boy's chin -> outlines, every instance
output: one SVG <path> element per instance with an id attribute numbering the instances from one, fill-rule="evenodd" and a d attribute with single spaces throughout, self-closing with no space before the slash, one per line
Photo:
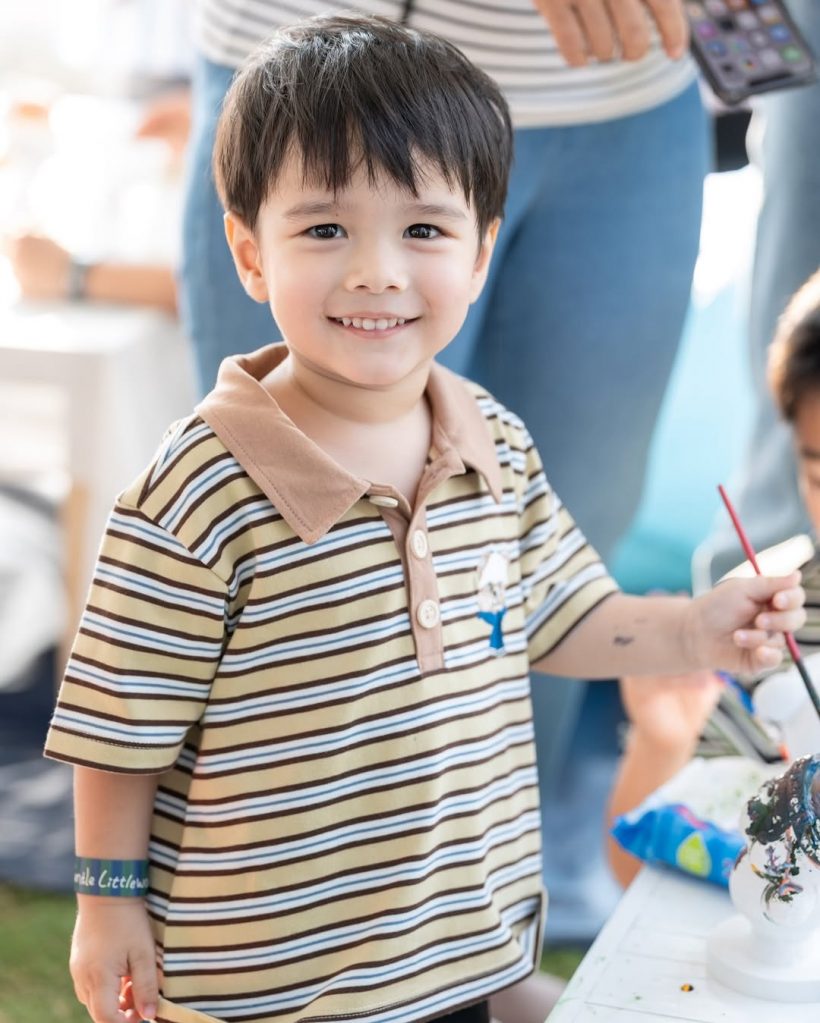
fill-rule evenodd
<path id="1" fill-rule="evenodd" d="M 364 390 L 383 391 L 396 389 L 408 385 L 412 379 L 417 377 L 417 373 L 392 373 L 388 371 L 381 371 L 349 375 L 346 379 L 348 385 Z"/>
<path id="2" fill-rule="evenodd" d="M 426 385 L 433 357 L 418 364 L 407 360 L 376 359 L 364 365 L 346 367 L 337 377 L 350 385 L 364 389 L 385 390 L 409 386 L 416 382 Z"/>
<path id="3" fill-rule="evenodd" d="M 435 355 L 397 351 L 376 353 L 371 352 L 362 357 L 345 358 L 309 359 L 304 352 L 294 351 L 292 347 L 289 354 L 302 366 L 302 371 L 331 383 L 358 389 L 379 391 L 411 388 L 417 386 L 424 390 Z"/>

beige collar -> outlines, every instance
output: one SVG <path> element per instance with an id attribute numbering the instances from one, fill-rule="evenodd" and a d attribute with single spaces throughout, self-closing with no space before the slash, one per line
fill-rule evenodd
<path id="1" fill-rule="evenodd" d="M 196 407 L 196 412 L 212 429 L 303 541 L 310 544 L 321 538 L 373 485 L 349 473 L 295 426 L 260 382 L 288 355 L 285 344 L 273 344 L 248 354 L 223 360 L 215 389 Z M 467 465 L 480 472 L 497 503 L 502 497 L 501 474 L 494 442 L 485 419 L 475 399 L 459 376 L 433 363 L 426 391 L 433 415 L 432 446 L 436 452 L 447 457 L 454 469 L 449 475 L 463 474 Z"/>

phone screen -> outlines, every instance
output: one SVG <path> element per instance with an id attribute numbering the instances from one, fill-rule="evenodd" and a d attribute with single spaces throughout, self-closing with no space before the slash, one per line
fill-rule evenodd
<path id="1" fill-rule="evenodd" d="M 811 52 L 781 2 L 773 0 L 686 0 L 686 10 L 691 26 L 693 51 L 706 77 L 718 95 L 731 104 L 756 93 L 813 80 L 813 62 Z"/>

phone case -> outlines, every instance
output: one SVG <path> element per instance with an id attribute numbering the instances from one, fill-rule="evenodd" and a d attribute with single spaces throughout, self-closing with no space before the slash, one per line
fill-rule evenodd
<path id="1" fill-rule="evenodd" d="M 816 79 L 815 61 L 812 52 L 790 15 L 782 0 L 686 0 L 686 11 L 691 27 L 691 50 L 712 90 L 725 104 L 734 105 L 749 97 L 769 91 L 811 83 Z"/>

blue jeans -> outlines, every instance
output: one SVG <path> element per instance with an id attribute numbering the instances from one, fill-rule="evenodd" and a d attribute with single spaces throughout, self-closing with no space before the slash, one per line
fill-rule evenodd
<path id="1" fill-rule="evenodd" d="M 730 483 L 736 506 L 754 545 L 760 550 L 799 532 L 812 531 L 798 488 L 791 430 L 780 418 L 766 384 L 767 351 L 779 317 L 791 296 L 820 265 L 820 83 L 774 94 L 759 102 L 755 115 L 755 128 L 763 128 L 762 148 L 758 156 L 763 177 L 764 199 L 758 222 L 748 333 L 750 361 L 757 404 L 751 438 L 741 465 Z M 701 574 L 716 579 L 745 558 L 727 518 L 721 514 L 712 535 L 695 555 Z M 791 0 L 789 8 L 820 61 L 820 3 L 816 0 Z"/>
<path id="2" fill-rule="evenodd" d="M 595 125 L 519 130 L 508 203 L 487 285 L 457 338 L 441 356 L 446 365 L 481 382 L 524 418 L 541 452 L 549 479 L 604 558 L 628 525 L 639 500 L 649 442 L 682 329 L 699 238 L 703 178 L 709 162 L 708 123 L 695 85 L 679 97 L 649 112 Z M 195 75 L 194 139 L 189 174 L 182 284 L 183 314 L 194 345 L 201 390 L 211 388 L 222 357 L 278 338 L 269 310 L 245 297 L 231 264 L 209 170 L 215 118 L 232 71 L 202 60 Z M 584 687 L 575 681 L 537 679 L 533 696 L 545 820 L 578 718 Z M 556 845 L 553 834 L 545 833 L 545 878 L 552 893 L 549 936 L 561 935 L 560 894 L 567 891 L 566 872 L 573 872 L 586 896 L 590 867 L 601 871 L 603 792 L 588 805 L 570 807 L 582 823 L 572 831 L 587 847 L 558 878 L 550 868 L 549 850 Z M 609 906 L 597 908 L 586 918 L 574 908 L 571 913 L 581 930 L 567 937 L 589 937 Z M 568 768 L 577 782 L 585 766 L 572 756 Z"/>
<path id="3" fill-rule="evenodd" d="M 192 121 L 188 155 L 183 224 L 183 245 L 179 284 L 181 317 L 192 345 L 199 392 L 204 395 L 214 386 L 220 362 L 228 355 L 251 351 L 281 337 L 268 307 L 249 298 L 239 282 L 225 237 L 222 208 L 216 194 L 210 167 L 219 110 L 235 70 L 199 58 L 194 68 Z"/>
<path id="4" fill-rule="evenodd" d="M 605 560 L 632 519 L 638 503 L 651 436 L 683 326 L 699 239 L 703 182 L 710 160 L 708 123 L 695 85 L 676 99 L 647 113 L 594 125 L 519 131 L 508 203 L 487 285 L 457 339 L 439 358 L 450 367 L 481 382 L 524 418 L 541 454 L 549 480 Z M 534 678 L 533 701 L 541 795 L 545 882 L 551 895 L 547 940 L 586 939 L 597 931 L 617 895 L 604 867 L 602 835 L 606 801 L 615 759 L 615 701 L 572 680 Z"/>

